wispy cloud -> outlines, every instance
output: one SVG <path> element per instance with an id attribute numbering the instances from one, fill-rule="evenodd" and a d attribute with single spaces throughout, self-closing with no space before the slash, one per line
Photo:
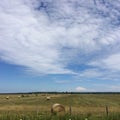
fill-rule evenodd
<path id="1" fill-rule="evenodd" d="M 56 80 L 55 83 L 62 84 L 69 83 L 71 81 L 67 80 Z"/>
<path id="2" fill-rule="evenodd" d="M 120 84 L 118 83 L 116 84 L 111 85 L 109 84 L 95 84 L 94 87 L 96 90 L 95 91 L 98 92 L 116 92 L 116 91 L 120 92 Z M 96 89 L 96 88 L 97 88 L 98 89 Z M 103 90 L 103 88 L 104 88 L 104 89 Z"/>
<path id="3" fill-rule="evenodd" d="M 79 76 L 84 77 L 86 76 L 96 78 L 103 78 L 103 74 L 104 75 L 109 78 L 110 74 L 107 74 L 113 72 L 116 74 L 113 78 L 117 77 L 117 79 L 120 78 L 119 74 L 120 68 L 119 63 L 120 65 L 120 39 L 120 22 L 119 18 L 120 14 L 120 4 L 119 0 L 114 1 L 108 0 L 101 2 L 98 0 L 96 0 L 96 4 L 93 0 L 88 1 L 78 0 L 58 0 L 60 1 L 52 0 L 30 0 L 32 1 L 26 0 L 15 1 L 13 0 L 8 1 L 4 0 L 0 4 L 0 55 L 1 59 L 9 63 L 24 66 L 27 70 L 32 71 L 43 74 L 77 74 L 81 73 Z M 72 65 L 76 65 L 79 69 L 75 70 L 74 67 L 69 67 Z M 86 66 L 82 71 L 81 67 Z M 101 71 L 104 69 L 106 71 Z"/>
<path id="4" fill-rule="evenodd" d="M 92 63 L 96 66 L 98 65 L 100 67 L 113 70 L 120 70 L 120 53 L 116 53 L 116 54 L 109 55 L 108 57 L 104 58 L 101 59 L 95 62 Z"/>

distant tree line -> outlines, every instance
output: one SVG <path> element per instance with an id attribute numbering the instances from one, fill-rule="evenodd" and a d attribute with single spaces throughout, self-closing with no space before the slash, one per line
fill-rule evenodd
<path id="1" fill-rule="evenodd" d="M 60 92 L 52 91 L 53 92 L 46 91 L 48 92 L 44 91 L 46 92 L 42 91 L 40 92 L 26 92 L 12 93 L 0 93 L 0 95 L 9 94 L 15 94 L 13 95 L 18 94 L 37 94 L 35 95 L 40 94 L 120 94 L 120 92 L 66 92 L 68 91 L 64 92 Z"/>

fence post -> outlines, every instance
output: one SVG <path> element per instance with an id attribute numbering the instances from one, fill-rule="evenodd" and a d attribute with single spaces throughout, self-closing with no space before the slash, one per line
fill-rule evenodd
<path id="1" fill-rule="evenodd" d="M 109 112 L 107 104 L 106 107 L 106 114 L 108 117 Z"/>
<path id="2" fill-rule="evenodd" d="M 69 111 L 70 115 L 72 114 L 72 110 L 70 105 L 69 107 Z"/>

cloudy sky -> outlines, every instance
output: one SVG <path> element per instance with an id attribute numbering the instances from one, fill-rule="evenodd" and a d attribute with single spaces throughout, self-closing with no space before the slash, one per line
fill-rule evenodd
<path id="1" fill-rule="evenodd" d="M 2 0 L 0 3 L 0 92 L 16 92 L 39 91 L 81 91 L 79 92 L 92 91 L 96 92 L 101 91 L 120 92 L 120 0 L 53 0 Z"/>

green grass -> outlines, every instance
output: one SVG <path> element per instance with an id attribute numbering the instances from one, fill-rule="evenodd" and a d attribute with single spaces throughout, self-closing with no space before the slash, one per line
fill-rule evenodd
<path id="1" fill-rule="evenodd" d="M 33 113 L 34 114 L 11 114 L 8 113 L 4 114 L 0 116 L 0 120 L 120 120 L 120 114 L 112 114 L 108 116 L 101 116 L 87 115 L 71 115 L 67 114 L 63 116 L 56 116 L 48 114 L 44 115 L 46 114 L 41 114 L 37 115 Z"/>

